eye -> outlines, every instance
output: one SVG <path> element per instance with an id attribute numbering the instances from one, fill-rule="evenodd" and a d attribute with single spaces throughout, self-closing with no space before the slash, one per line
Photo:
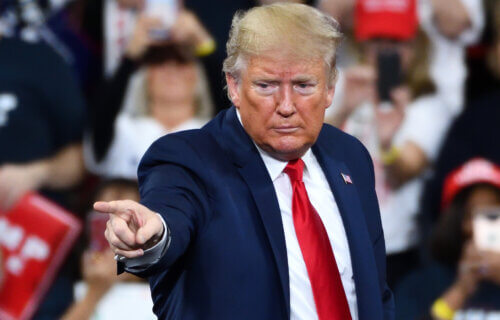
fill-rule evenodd
<path id="1" fill-rule="evenodd" d="M 261 81 L 254 83 L 257 92 L 264 95 L 269 95 L 275 92 L 277 85 L 272 83 L 266 82 L 259 82 Z"/>
<path id="2" fill-rule="evenodd" d="M 302 94 L 310 94 L 314 92 L 316 85 L 313 83 L 307 82 L 303 82 L 305 83 L 298 83 L 294 86 L 297 91 Z"/>

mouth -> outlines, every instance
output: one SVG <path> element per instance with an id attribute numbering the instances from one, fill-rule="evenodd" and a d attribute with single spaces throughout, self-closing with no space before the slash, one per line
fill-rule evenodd
<path id="1" fill-rule="evenodd" d="M 299 127 L 297 126 L 281 126 L 273 128 L 274 131 L 278 133 L 284 134 L 288 134 L 293 133 L 299 130 Z"/>

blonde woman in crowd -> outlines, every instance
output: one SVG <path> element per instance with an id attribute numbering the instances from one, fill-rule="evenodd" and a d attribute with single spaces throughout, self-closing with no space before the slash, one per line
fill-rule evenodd
<path id="1" fill-rule="evenodd" d="M 116 176 L 136 179 L 137 167 L 142 156 L 152 142 L 163 135 L 173 132 L 201 127 L 207 121 L 202 115 L 211 115 L 210 97 L 201 67 L 197 61 L 195 49 L 197 42 L 202 43 L 209 35 L 191 13 L 183 12 L 177 21 L 177 25 L 171 30 L 171 37 L 167 42 L 155 40 L 149 32 L 158 24 L 157 20 L 143 16 L 138 19 L 136 29 L 130 42 L 124 59 L 113 77 L 103 85 L 95 100 L 90 106 L 90 126 L 85 140 L 84 151 L 86 166 L 94 174 L 105 176 Z M 144 65 L 132 83 L 129 98 L 125 100 L 125 90 L 134 71 L 138 69 L 140 64 Z M 128 101 L 128 106 L 123 107 L 124 101 Z"/>

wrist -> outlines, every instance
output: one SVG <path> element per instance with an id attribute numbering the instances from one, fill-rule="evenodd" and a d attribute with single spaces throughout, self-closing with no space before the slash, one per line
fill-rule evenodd
<path id="1" fill-rule="evenodd" d="M 451 307 L 450 306 L 444 299 L 440 298 L 433 303 L 433 304 L 431 308 L 431 313 L 433 317 L 438 319 L 441 320 L 452 320 L 454 317 L 455 313 L 455 309 Z"/>
<path id="2" fill-rule="evenodd" d="M 398 158 L 400 154 L 400 149 L 397 147 L 393 145 L 389 145 L 389 146 L 381 144 L 380 156 L 381 160 L 384 165 L 389 166 L 393 164 Z"/>
<path id="3" fill-rule="evenodd" d="M 160 242 L 163 237 L 165 232 L 166 232 L 164 226 L 162 222 L 160 222 L 161 224 L 161 231 L 153 236 L 144 244 L 144 250 L 150 249 Z"/>
<path id="4" fill-rule="evenodd" d="M 195 52 L 196 56 L 201 57 L 207 56 L 211 54 L 215 51 L 216 47 L 216 43 L 211 37 L 207 37 L 202 40 L 197 41 L 196 43 Z"/>
<path id="5" fill-rule="evenodd" d="M 25 168 L 30 172 L 30 176 L 32 180 L 32 189 L 35 190 L 44 187 L 48 184 L 48 180 L 50 176 L 50 165 L 47 160 L 43 160 L 28 165 L 28 168 Z"/>
<path id="6" fill-rule="evenodd" d="M 93 283 L 88 282 L 88 290 L 85 299 L 89 302 L 97 304 L 102 298 L 110 290 L 114 283 L 110 283 L 106 281 L 101 281 L 103 282 L 91 282 Z"/>
<path id="7" fill-rule="evenodd" d="M 459 282 L 455 282 L 446 293 L 442 296 L 443 300 L 447 303 L 450 308 L 457 310 L 461 308 L 471 293 L 471 291 L 465 286 Z"/>

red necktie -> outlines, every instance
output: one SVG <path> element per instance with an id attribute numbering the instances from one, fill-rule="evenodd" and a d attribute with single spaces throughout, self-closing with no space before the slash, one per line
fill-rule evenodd
<path id="1" fill-rule="evenodd" d="M 299 244 L 305 263 L 312 288 L 314 299 L 319 320 L 351 320 L 351 317 L 347 301 L 331 245 L 326 231 L 321 219 L 309 200 L 305 186 L 302 180 L 304 166 L 304 162 L 300 159 L 289 162 L 284 171 L 290 178 L 293 190 L 292 209 L 294 225 Z"/>

